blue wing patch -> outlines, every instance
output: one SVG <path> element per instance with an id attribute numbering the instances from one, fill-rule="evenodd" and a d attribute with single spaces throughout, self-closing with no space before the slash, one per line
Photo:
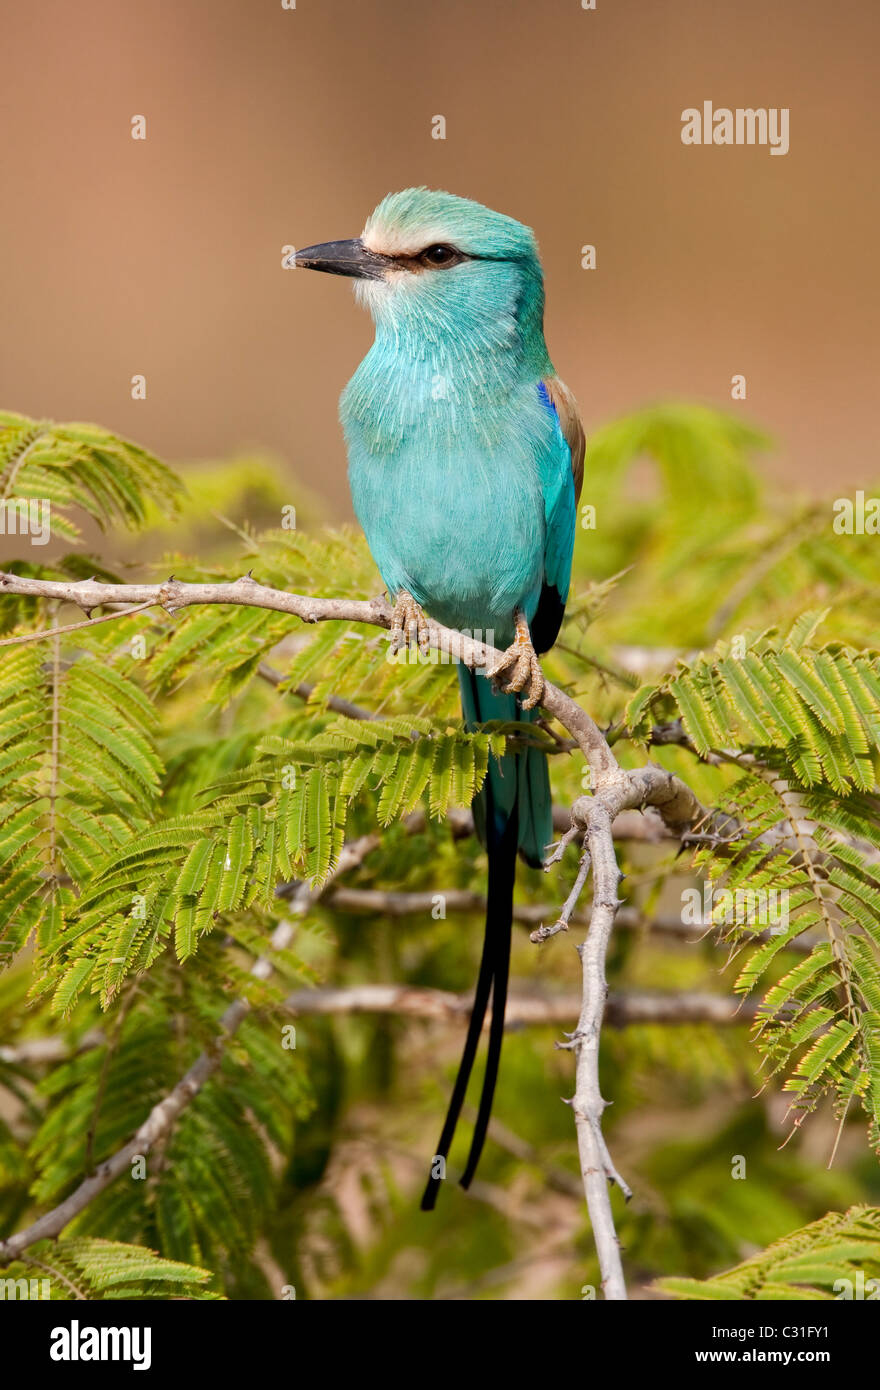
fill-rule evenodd
<path id="1" fill-rule="evenodd" d="M 576 520 L 576 501 L 570 448 L 563 434 L 556 409 L 542 380 L 536 387 L 542 404 L 552 418 L 555 428 L 539 458 L 545 513 L 545 540 L 543 585 L 537 609 L 531 625 L 533 642 L 538 653 L 550 649 L 558 634 L 569 590 Z"/>

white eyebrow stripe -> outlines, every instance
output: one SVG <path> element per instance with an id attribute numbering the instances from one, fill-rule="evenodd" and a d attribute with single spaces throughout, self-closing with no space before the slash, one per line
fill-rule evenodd
<path id="1" fill-rule="evenodd" d="M 399 255 L 416 255 L 427 247 L 436 244 L 450 244 L 448 234 L 443 228 L 426 226 L 415 232 L 407 232 L 380 224 L 366 227 L 360 238 L 364 245 L 373 252 L 392 256 Z"/>

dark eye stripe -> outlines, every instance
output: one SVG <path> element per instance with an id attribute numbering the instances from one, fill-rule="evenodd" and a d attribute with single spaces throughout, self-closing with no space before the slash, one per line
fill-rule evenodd
<path id="1" fill-rule="evenodd" d="M 509 263 L 517 258 L 486 253 L 464 252 L 451 245 L 435 243 L 419 252 L 410 253 L 386 254 L 388 260 L 396 262 L 400 267 L 413 271 L 420 267 L 432 269 L 447 269 L 467 261 L 478 260 L 499 263 Z M 442 262 L 434 262 L 425 259 L 427 252 L 440 246 L 452 253 L 450 259 Z"/>
<path id="2" fill-rule="evenodd" d="M 468 254 L 451 245 L 443 243 L 433 243 L 417 252 L 403 253 L 388 256 L 401 268 L 415 273 L 422 269 L 445 269 L 453 267 L 471 258 Z M 436 260 L 432 253 L 442 253 Z"/>

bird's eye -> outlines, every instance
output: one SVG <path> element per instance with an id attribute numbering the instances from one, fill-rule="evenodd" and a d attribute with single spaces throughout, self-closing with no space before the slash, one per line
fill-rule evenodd
<path id="1" fill-rule="evenodd" d="M 463 258 L 453 247 L 442 244 L 436 244 L 428 247 L 420 253 L 418 259 L 423 265 L 433 268 L 444 268 L 457 263 Z"/>

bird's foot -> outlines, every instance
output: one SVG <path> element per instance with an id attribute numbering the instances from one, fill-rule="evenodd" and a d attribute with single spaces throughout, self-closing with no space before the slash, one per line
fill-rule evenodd
<path id="1" fill-rule="evenodd" d="M 400 590 L 396 597 L 392 613 L 390 636 L 391 651 L 396 652 L 402 647 L 411 645 L 416 642 L 421 653 L 425 656 L 429 649 L 430 638 L 428 622 L 421 607 L 407 590 Z"/>
<path id="2" fill-rule="evenodd" d="M 516 611 L 516 634 L 514 642 L 497 662 L 486 671 L 487 677 L 502 688 L 503 693 L 515 693 L 523 696 L 522 706 L 525 710 L 538 706 L 544 691 L 545 682 L 538 658 L 531 640 L 527 621 L 521 611 Z"/>

